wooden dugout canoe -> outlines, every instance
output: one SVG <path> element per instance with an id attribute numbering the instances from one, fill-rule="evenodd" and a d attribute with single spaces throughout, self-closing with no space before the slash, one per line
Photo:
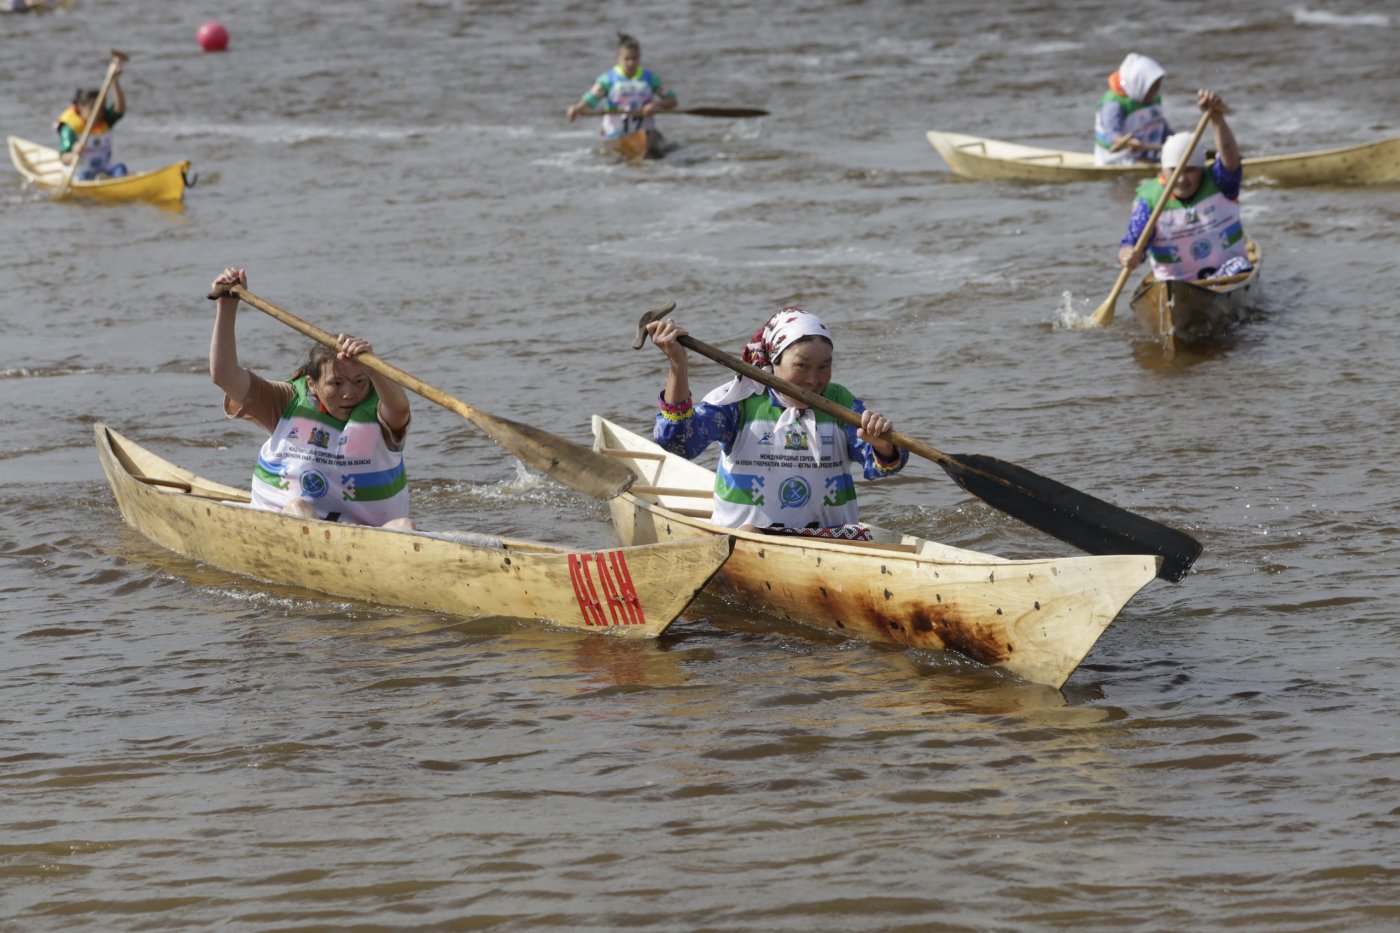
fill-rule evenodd
<path id="1" fill-rule="evenodd" d="M 492 616 L 539 619 L 564 627 L 637 636 L 658 636 L 687 606 L 729 555 L 733 541 L 721 538 L 672 546 L 579 551 L 505 539 L 503 548 L 476 546 L 447 536 L 307 520 L 247 507 L 248 492 L 201 478 L 153 454 L 101 423 L 94 434 L 99 457 L 125 521 L 152 541 L 186 557 L 253 578 L 381 604 L 431 610 L 470 618 Z"/>
<path id="2" fill-rule="evenodd" d="M 1166 353 L 1171 354 L 1179 347 L 1221 337 L 1244 318 L 1248 311 L 1257 304 L 1261 295 L 1260 275 L 1262 256 L 1256 242 L 1248 240 L 1248 249 L 1253 268 L 1246 273 L 1218 280 L 1214 285 L 1183 280 L 1159 281 L 1149 272 L 1135 290 L 1130 301 L 1136 319 L 1161 345 Z"/>
<path id="3" fill-rule="evenodd" d="M 1080 556 L 1037 560 L 1009 560 L 871 526 L 874 542 L 863 543 L 765 535 L 723 528 L 708 521 L 715 476 L 711 470 L 666 452 L 649 440 L 596 416 L 592 419 L 595 449 L 623 460 L 638 474 L 639 483 L 608 502 L 620 540 L 629 545 L 732 534 L 735 549 L 713 584 L 742 604 L 794 621 L 864 639 L 932 650 L 952 650 L 985 664 L 1003 667 L 1032 682 L 1061 687 L 1129 599 L 1156 576 L 1158 558 L 1151 555 Z"/>
<path id="4" fill-rule="evenodd" d="M 605 138 L 602 143 L 604 151 L 614 155 L 628 162 L 639 162 L 648 156 L 650 146 L 649 131 L 640 129 L 614 138 Z"/>
<path id="5" fill-rule="evenodd" d="M 111 202 L 136 201 L 170 204 L 182 202 L 188 182 L 189 161 L 181 161 L 153 171 L 130 174 L 122 177 L 87 181 L 74 180 L 70 187 L 70 196 Z M 45 190 L 56 190 L 61 187 L 65 168 L 56 150 L 15 136 L 8 136 L 10 156 L 15 167 L 32 186 Z"/>
<path id="6" fill-rule="evenodd" d="M 955 174 L 975 180 L 1001 179 L 1040 182 L 1072 182 L 1121 178 L 1146 178 L 1158 172 L 1155 164 L 1095 166 L 1092 153 L 1039 148 L 964 134 L 929 131 L 926 137 Z M 1285 186 L 1327 185 L 1352 185 L 1400 181 L 1400 136 L 1384 140 L 1334 149 L 1242 159 L 1246 183 L 1269 183 Z"/>

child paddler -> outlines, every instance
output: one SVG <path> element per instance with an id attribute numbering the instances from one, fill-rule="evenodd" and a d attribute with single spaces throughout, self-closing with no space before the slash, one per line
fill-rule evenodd
<path id="1" fill-rule="evenodd" d="M 1101 97 L 1096 111 L 1094 161 L 1096 165 L 1134 164 L 1155 161 L 1158 149 L 1171 132 L 1164 115 L 1160 93 L 1166 73 L 1164 68 L 1152 58 L 1131 52 L 1125 58 L 1118 69 L 1108 77 L 1108 89 Z"/>
<path id="2" fill-rule="evenodd" d="M 252 505 L 297 516 L 413 530 L 402 450 L 410 417 L 409 398 L 400 386 L 354 362 L 354 356 L 374 351 L 365 339 L 340 333 L 338 350 L 315 344 L 306 361 L 287 381 L 271 381 L 239 365 L 234 331 L 239 298 L 227 295 L 218 299 L 210 350 L 210 379 L 226 393 L 222 407 L 228 416 L 253 421 L 271 434 L 260 450 L 252 481 Z M 235 284 L 247 287 L 246 271 L 229 267 L 212 282 L 216 291 Z"/>
<path id="3" fill-rule="evenodd" d="M 573 122 L 581 112 L 588 110 L 620 111 L 603 117 L 600 133 L 605 139 L 615 139 L 639 129 L 648 130 L 648 154 L 656 158 L 664 151 L 664 139 L 656 127 L 654 115 L 658 110 L 671 110 L 678 106 L 678 96 L 665 86 L 659 75 L 641 67 L 641 50 L 639 41 L 630 35 L 618 33 L 617 62 L 613 68 L 598 77 L 589 91 L 565 111 L 569 121 Z"/>
<path id="4" fill-rule="evenodd" d="M 1217 93 L 1203 88 L 1196 93 L 1200 111 L 1210 113 L 1216 157 L 1207 173 L 1204 146 L 1187 151 L 1192 133 L 1175 133 L 1164 142 L 1161 152 L 1161 175 L 1143 182 L 1137 190 L 1127 231 L 1120 243 L 1118 258 L 1120 264 L 1134 269 L 1144 258 L 1134 248 L 1161 196 L 1172 170 L 1184 161 L 1185 165 L 1159 218 L 1146 247 L 1154 276 L 1159 280 L 1201 279 L 1233 275 L 1251 268 L 1240 214 L 1239 197 L 1243 171 L 1237 142 L 1224 116 L 1225 106 Z"/>
<path id="5" fill-rule="evenodd" d="M 74 176 L 75 180 L 88 181 L 104 177 L 121 177 L 128 174 L 127 166 L 112 160 L 113 147 L 112 128 L 125 114 L 125 102 L 119 79 L 122 68 L 122 58 L 114 57 L 109 101 L 99 114 L 85 144 Z M 66 165 L 72 164 L 74 148 L 93 114 L 100 91 L 96 89 L 80 89 L 75 94 L 70 106 L 61 113 L 54 124 L 59 138 L 59 159 Z"/>
<path id="6" fill-rule="evenodd" d="M 865 479 L 879 479 L 901 471 L 909 455 L 882 436 L 893 430 L 891 422 L 831 379 L 834 346 L 829 331 L 815 315 L 791 306 L 770 318 L 743 351 L 743 359 L 796 385 L 861 413 L 861 428 L 851 427 L 743 376 L 737 377 L 692 405 L 686 351 L 677 338 L 688 333 L 669 318 L 647 325 L 650 337 L 671 363 L 654 428 L 655 441 L 669 451 L 693 460 L 715 441 L 721 444 L 714 499 L 713 522 L 730 528 L 869 541 L 869 529 L 860 526 L 851 463 L 860 463 Z"/>

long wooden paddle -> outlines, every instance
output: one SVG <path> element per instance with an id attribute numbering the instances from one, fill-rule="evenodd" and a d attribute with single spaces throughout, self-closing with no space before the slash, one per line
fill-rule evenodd
<path id="1" fill-rule="evenodd" d="M 487 414 L 424 382 L 370 353 L 362 353 L 354 358 L 356 362 L 472 422 L 492 440 L 523 462 L 564 485 L 596 499 L 608 499 L 625 490 L 634 480 L 634 474 L 624 465 L 568 440 L 537 428 Z M 320 343 L 333 348 L 339 346 L 335 336 L 300 319 L 291 313 L 255 295 L 238 284 L 209 294 L 211 301 L 229 293 Z"/>
<path id="2" fill-rule="evenodd" d="M 1201 544 L 1187 534 L 1133 513 L 1011 463 L 989 456 L 973 454 L 949 455 L 893 430 L 886 436 L 893 443 L 940 465 L 963 489 L 1001 511 L 1037 529 L 1092 554 L 1152 554 L 1161 557 L 1156 576 L 1165 580 L 1180 582 L 1202 550 Z M 808 391 L 689 336 L 679 337 L 680 344 L 722 365 L 853 426 L 860 426 L 860 416 L 854 411 Z M 645 325 L 669 314 L 676 307 L 674 301 L 642 315 L 633 347 L 639 350 L 646 340 Z"/>
<path id="3" fill-rule="evenodd" d="M 654 116 L 679 114 L 721 118 L 745 118 L 760 117 L 769 115 L 768 110 L 748 108 L 699 107 L 658 110 Z M 609 115 L 629 115 L 629 111 L 617 110 L 606 110 L 604 111 L 587 111 L 579 113 L 577 117 L 597 117 Z"/>
<path id="4" fill-rule="evenodd" d="M 107 94 L 116 76 L 116 70 L 120 63 L 128 60 L 128 55 L 112 49 L 108 69 L 96 100 L 88 114 L 83 130 L 72 150 L 72 159 L 53 197 L 62 198 L 68 195 L 82 155 L 93 128 L 104 116 L 104 106 Z"/>
<path id="5" fill-rule="evenodd" d="M 1208 110 L 1202 113 L 1185 152 L 1172 171 L 1162 193 L 1134 247 L 1134 253 L 1141 253 L 1152 236 L 1156 223 L 1165 206 L 1171 198 L 1174 187 L 1188 160 L 1203 134 L 1213 112 Z M 1105 302 L 1095 310 L 1088 321 L 1090 327 L 1106 326 L 1114 319 L 1115 305 L 1132 272 L 1132 268 L 1124 264 L 1111 292 Z"/>

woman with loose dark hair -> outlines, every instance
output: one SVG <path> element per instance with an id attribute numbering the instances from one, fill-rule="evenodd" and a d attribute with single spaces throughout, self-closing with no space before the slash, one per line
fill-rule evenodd
<path id="1" fill-rule="evenodd" d="M 248 420 L 267 430 L 270 436 L 261 449 L 252 480 L 252 506 L 300 517 L 413 530 L 402 451 L 410 418 L 408 396 L 397 383 L 358 364 L 354 357 L 374 350 L 366 339 L 340 333 L 337 349 L 315 344 L 304 363 L 285 381 L 271 381 L 243 367 L 238 359 L 234 326 L 240 298 L 226 294 L 218 299 L 210 352 L 210 379 L 225 392 L 224 412 L 231 417 Z M 228 267 L 213 281 L 213 289 L 220 292 L 232 285 L 248 286 L 244 269 Z"/>

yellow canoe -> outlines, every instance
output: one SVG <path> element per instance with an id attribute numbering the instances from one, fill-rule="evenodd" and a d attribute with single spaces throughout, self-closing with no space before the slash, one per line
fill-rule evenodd
<path id="1" fill-rule="evenodd" d="M 183 199 L 190 163 L 183 161 L 152 171 L 131 174 L 123 177 L 88 181 L 74 181 L 70 188 L 70 196 L 105 201 L 143 201 L 163 204 L 180 203 Z M 56 190 L 61 187 L 65 169 L 56 150 L 16 136 L 8 136 L 10 157 L 16 168 L 32 186 L 46 190 Z"/>
<path id="2" fill-rule="evenodd" d="M 872 526 L 873 542 L 855 542 L 769 535 L 725 528 L 709 522 L 715 478 L 713 471 L 662 450 L 651 441 L 597 416 L 593 417 L 594 448 L 629 464 L 638 482 L 607 502 L 619 539 L 626 545 L 732 535 L 735 549 L 713 584 L 744 606 L 790 620 L 866 640 L 937 651 L 952 650 L 981 663 L 1004 668 L 1031 682 L 1061 687 L 1129 599 L 1155 578 L 1159 559 L 1152 555 L 1109 555 L 1010 560 Z"/>
<path id="3" fill-rule="evenodd" d="M 631 636 L 658 636 L 685 609 L 729 555 L 733 541 L 724 538 L 648 547 L 571 550 L 517 540 L 400 531 L 299 518 L 248 507 L 248 492 L 202 478 L 159 457 L 102 424 L 95 425 L 95 440 L 100 460 L 125 522 L 153 542 L 188 558 L 261 580 L 374 603 L 449 613 L 467 618 L 504 617 L 544 620 L 566 628 Z"/>
<path id="4" fill-rule="evenodd" d="M 1096 166 L 1091 153 L 1040 148 L 964 134 L 928 131 L 927 139 L 956 175 L 979 180 L 999 179 L 1039 182 L 1072 182 L 1129 177 L 1147 177 L 1157 172 L 1155 164 Z M 1384 140 L 1340 148 L 1282 155 L 1243 158 L 1244 176 L 1246 183 L 1269 183 L 1282 186 L 1353 185 L 1400 181 L 1400 136 Z"/>

